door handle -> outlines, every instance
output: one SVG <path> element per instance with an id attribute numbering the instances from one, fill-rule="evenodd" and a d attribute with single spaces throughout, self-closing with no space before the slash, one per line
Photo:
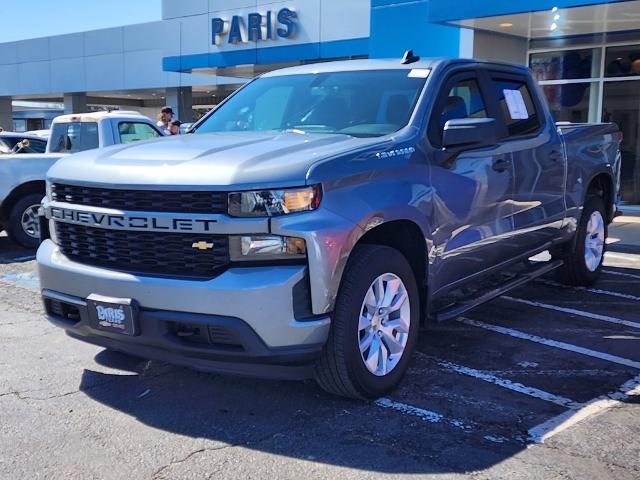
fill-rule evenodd
<path id="1" fill-rule="evenodd" d="M 556 161 L 563 160 L 564 158 L 564 156 L 561 151 L 557 151 L 555 150 L 550 152 L 549 157 L 552 161 Z"/>
<path id="2" fill-rule="evenodd" d="M 492 165 L 493 170 L 497 171 L 498 172 L 503 172 L 507 170 L 510 166 L 512 162 L 509 158 L 502 157 L 495 160 L 494 161 Z"/>

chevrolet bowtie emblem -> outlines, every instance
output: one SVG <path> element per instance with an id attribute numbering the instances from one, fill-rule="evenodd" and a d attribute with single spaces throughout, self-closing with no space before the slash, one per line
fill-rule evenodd
<path id="1" fill-rule="evenodd" d="M 205 250 L 213 249 L 214 245 L 213 243 L 209 243 L 205 241 L 201 241 L 192 244 L 192 248 L 204 251 Z"/>

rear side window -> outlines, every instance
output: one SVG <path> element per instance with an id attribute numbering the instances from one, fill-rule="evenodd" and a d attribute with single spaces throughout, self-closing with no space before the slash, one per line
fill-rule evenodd
<path id="1" fill-rule="evenodd" d="M 161 137 L 160 133 L 150 125 L 146 123 L 136 122 L 121 122 L 118 126 L 119 135 L 120 139 L 120 143 L 126 144 L 131 142 L 148 140 L 154 138 Z"/>
<path id="2" fill-rule="evenodd" d="M 68 123 L 56 123 L 52 128 L 50 140 L 52 146 L 51 151 L 57 153 L 74 153 L 97 148 L 99 147 L 98 126 L 96 122 L 72 122 Z"/>
<path id="3" fill-rule="evenodd" d="M 525 81 L 505 80 L 494 80 L 494 84 L 505 124 L 507 128 L 509 137 L 525 136 L 536 133 L 541 128 L 541 120 L 536 108 L 533 98 Z"/>

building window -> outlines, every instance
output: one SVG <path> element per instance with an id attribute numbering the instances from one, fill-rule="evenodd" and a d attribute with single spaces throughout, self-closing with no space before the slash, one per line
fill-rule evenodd
<path id="1" fill-rule="evenodd" d="M 633 203 L 640 203 L 640 83 L 636 81 L 623 81 L 621 82 L 607 82 L 604 88 L 603 109 L 602 120 L 606 122 L 615 122 L 623 133 L 624 137 L 621 147 L 622 161 L 621 179 L 622 183 L 622 200 Z"/>
<path id="2" fill-rule="evenodd" d="M 13 131 L 16 132 L 26 132 L 26 120 L 24 119 L 17 119 L 13 121 Z"/>
<path id="3" fill-rule="evenodd" d="M 585 79 L 599 77 L 600 59 L 600 49 L 583 49 L 581 50 L 571 50 L 535 53 L 530 55 L 530 67 L 536 80 L 541 81 L 569 79 Z"/>
<path id="4" fill-rule="evenodd" d="M 581 83 L 573 83 L 549 85 L 543 85 L 542 88 L 554 118 L 558 122 L 564 122 L 583 123 L 589 121 L 589 117 L 590 109 L 597 109 L 597 98 L 595 94 L 592 97 L 592 90 L 597 93 L 597 83 L 579 82 Z"/>
<path id="5" fill-rule="evenodd" d="M 634 45 L 630 46 L 610 47 L 606 49 L 605 64 L 605 77 L 617 77 L 636 76 L 640 75 L 640 45 Z"/>
<path id="6" fill-rule="evenodd" d="M 622 39 L 629 44 L 623 45 L 593 47 L 593 43 L 583 47 L 576 45 L 576 49 L 568 49 L 530 52 L 529 64 L 545 95 L 556 121 L 583 122 L 615 122 L 624 134 L 624 140 L 621 146 L 622 160 L 622 168 L 621 177 L 623 202 L 640 204 L 640 44 Z"/>

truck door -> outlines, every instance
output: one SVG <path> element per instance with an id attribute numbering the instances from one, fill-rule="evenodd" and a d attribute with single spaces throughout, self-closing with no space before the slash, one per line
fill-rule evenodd
<path id="1" fill-rule="evenodd" d="M 513 199 L 514 241 L 522 252 L 543 246 L 549 241 L 558 237 L 565 215 L 565 175 L 566 161 L 561 142 L 555 126 L 529 78 L 524 74 L 492 72 L 491 79 L 494 91 L 500 106 L 502 120 L 506 128 L 505 144 L 510 148 L 514 171 L 514 194 Z"/>
<path id="2" fill-rule="evenodd" d="M 431 289 L 434 293 L 461 283 L 509 258 L 513 253 L 510 241 L 513 227 L 512 216 L 513 168 L 508 150 L 498 144 L 491 146 L 464 150 L 452 159 L 440 162 L 436 153 L 431 171 L 431 183 L 434 190 L 433 215 L 436 227 L 433 236 L 435 252 L 431 260 Z M 471 71 L 454 75 L 445 82 L 430 118 L 428 135 L 431 145 L 442 152 L 442 138 L 445 125 L 449 120 L 468 118 L 492 118 L 499 113 L 486 101 L 490 78 L 482 72 Z"/>

